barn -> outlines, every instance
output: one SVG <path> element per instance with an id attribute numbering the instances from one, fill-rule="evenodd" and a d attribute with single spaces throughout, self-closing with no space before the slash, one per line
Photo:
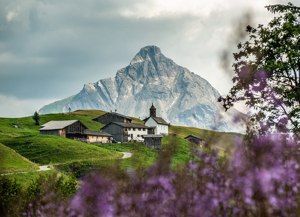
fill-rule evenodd
<path id="1" fill-rule="evenodd" d="M 40 132 L 41 134 L 52 135 L 60 136 L 68 138 L 72 137 L 72 135 L 77 134 L 83 134 L 87 128 L 85 125 L 78 120 L 65 120 L 63 121 L 51 121 L 44 124 L 42 126 L 40 130 Z"/>
<path id="2" fill-rule="evenodd" d="M 88 131 L 87 127 L 84 124 L 77 120 L 68 120 L 66 121 L 51 121 L 44 124 L 40 130 L 41 135 L 42 134 L 49 135 L 53 135 L 60 136 L 72 139 L 90 143 L 111 143 L 112 139 L 112 135 L 109 134 L 104 132 L 98 132 Z"/>

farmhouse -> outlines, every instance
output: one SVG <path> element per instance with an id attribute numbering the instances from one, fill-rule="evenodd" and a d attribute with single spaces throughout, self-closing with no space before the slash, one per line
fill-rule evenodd
<path id="1" fill-rule="evenodd" d="M 112 122 L 116 122 L 131 123 L 132 119 L 133 118 L 114 112 L 109 112 L 105 114 L 97 117 L 93 119 L 93 120 L 101 123 L 106 125 Z"/>
<path id="2" fill-rule="evenodd" d="M 161 146 L 161 141 L 163 136 L 162 135 L 158 135 L 148 134 L 149 135 L 145 135 L 143 136 L 144 140 L 144 143 L 147 147 L 152 148 L 160 148 Z"/>
<path id="3" fill-rule="evenodd" d="M 142 142 L 144 140 L 143 136 L 148 134 L 148 127 L 142 124 L 130 123 L 116 122 L 112 122 L 103 127 L 101 130 L 112 135 L 115 141 L 120 142 L 138 141 Z"/>
<path id="4" fill-rule="evenodd" d="M 168 125 L 169 125 L 163 118 L 159 117 L 156 116 L 156 109 L 152 103 L 152 106 L 150 108 L 150 116 L 148 118 L 144 119 L 144 122 L 146 126 L 154 128 L 154 134 L 159 135 L 168 135 Z"/>
<path id="5" fill-rule="evenodd" d="M 87 128 L 84 124 L 77 120 L 66 120 L 64 121 L 51 121 L 46 123 L 41 127 L 40 132 L 42 134 L 53 135 L 65 137 L 70 138 L 71 135 L 74 134 L 83 134 Z"/>
<path id="6" fill-rule="evenodd" d="M 204 140 L 200 138 L 193 135 L 189 135 L 185 137 L 185 139 L 192 143 L 196 144 L 197 145 L 202 145 L 204 142 Z"/>
<path id="7" fill-rule="evenodd" d="M 77 120 L 71 120 L 69 121 L 51 121 L 44 124 L 40 130 L 40 134 L 53 135 L 60 136 L 72 139 L 90 143 L 111 143 L 112 139 L 112 135 L 109 134 L 104 132 L 96 132 L 88 131 L 86 126 L 79 121 Z"/>

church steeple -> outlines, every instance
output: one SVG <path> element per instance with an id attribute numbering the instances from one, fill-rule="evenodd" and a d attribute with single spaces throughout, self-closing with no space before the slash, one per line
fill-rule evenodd
<path id="1" fill-rule="evenodd" d="M 156 109 L 153 104 L 152 102 L 152 106 L 150 108 L 150 117 L 156 117 Z"/>

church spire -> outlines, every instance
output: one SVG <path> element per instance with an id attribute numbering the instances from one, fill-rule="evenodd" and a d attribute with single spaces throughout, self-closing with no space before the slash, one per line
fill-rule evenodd
<path id="1" fill-rule="evenodd" d="M 156 117 L 156 109 L 153 104 L 152 102 L 152 106 L 150 108 L 150 117 Z"/>

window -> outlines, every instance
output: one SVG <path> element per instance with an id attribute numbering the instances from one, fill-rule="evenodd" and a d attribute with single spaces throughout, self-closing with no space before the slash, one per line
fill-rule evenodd
<path id="1" fill-rule="evenodd" d="M 134 131 L 135 131 L 135 128 L 131 129 Z"/>
<path id="2" fill-rule="evenodd" d="M 141 128 L 138 128 L 138 131 L 141 131 Z"/>

